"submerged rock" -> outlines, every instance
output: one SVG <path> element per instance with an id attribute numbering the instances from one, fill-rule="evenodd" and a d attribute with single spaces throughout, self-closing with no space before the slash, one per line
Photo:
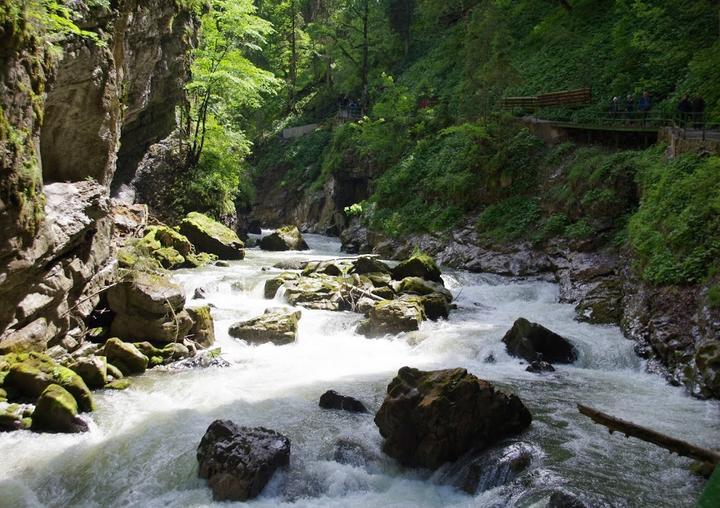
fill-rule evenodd
<path id="1" fill-rule="evenodd" d="M 340 439 L 334 444 L 333 455 L 333 460 L 341 464 L 346 464 L 358 467 L 368 468 L 371 464 L 379 464 L 381 460 L 379 456 L 362 443 L 346 439 Z"/>
<path id="2" fill-rule="evenodd" d="M 579 496 L 564 490 L 559 490 L 552 493 L 550 496 L 548 504 L 548 508 L 589 508 L 590 505 L 586 504 Z"/>
<path id="3" fill-rule="evenodd" d="M 62 387 L 56 384 L 51 384 L 42 392 L 36 403 L 35 409 L 32 415 L 32 429 L 38 431 L 58 432 L 69 433 L 83 432 L 88 430 L 87 424 L 77 416 L 78 408 L 75 398 L 66 390 Z"/>
<path id="4" fill-rule="evenodd" d="M 246 321 L 236 323 L 230 327 L 229 334 L 233 337 L 253 343 L 258 344 L 269 342 L 279 345 L 289 344 L 297 339 L 298 322 L 301 317 L 301 311 L 289 311 L 273 309 L 267 309 L 263 315 Z"/>
<path id="5" fill-rule="evenodd" d="M 201 213 L 195 212 L 191 212 L 181 221 L 180 228 L 180 233 L 189 239 L 196 251 L 217 255 L 221 259 L 238 260 L 244 258 L 244 245 L 236 233 L 222 224 Z"/>
<path id="6" fill-rule="evenodd" d="M 441 273 L 433 258 L 426 254 L 419 253 L 414 255 L 398 264 L 392 271 L 392 275 L 395 280 L 401 280 L 407 277 L 417 277 L 431 281 L 442 283 Z"/>
<path id="7" fill-rule="evenodd" d="M 505 437 L 519 433 L 530 425 L 532 416 L 520 399 L 515 395 L 496 390 L 492 384 L 478 378 L 461 368 L 426 372 L 404 366 L 388 386 L 387 395 L 375 418 L 375 422 L 384 438 L 383 451 L 405 465 L 425 467 L 435 469 L 445 462 L 455 460 L 470 450 L 486 447 Z"/>
<path id="8" fill-rule="evenodd" d="M 149 358 L 138 350 L 136 346 L 132 344 L 124 342 L 117 338 L 111 338 L 106 343 L 104 347 L 105 353 L 107 360 L 121 371 L 123 375 L 140 374 L 146 371 L 149 362 Z"/>
<path id="9" fill-rule="evenodd" d="M 381 337 L 388 334 L 396 334 L 411 331 L 418 330 L 421 322 L 425 319 L 425 315 L 422 305 L 416 301 L 392 300 L 387 300 L 376 303 L 369 313 L 368 319 L 361 322 L 357 329 L 358 333 L 370 338 L 377 337 Z"/>
<path id="10" fill-rule="evenodd" d="M 578 355 L 575 347 L 563 337 L 536 323 L 532 323 L 522 317 L 515 321 L 512 328 L 505 335 L 502 340 L 510 355 L 520 357 L 531 362 L 540 359 L 553 363 L 571 363 L 575 361 Z"/>
<path id="11" fill-rule="evenodd" d="M 261 238 L 259 245 L 262 250 L 274 251 L 297 250 L 306 250 L 309 248 L 298 228 L 295 226 L 285 226 L 278 229 L 274 232 Z"/>
<path id="12" fill-rule="evenodd" d="M 540 354 L 539 358 L 531 362 L 525 370 L 528 372 L 536 373 L 549 372 L 554 372 L 556 369 L 549 362 L 543 361 Z"/>
<path id="13" fill-rule="evenodd" d="M 352 397 L 339 394 L 333 390 L 329 390 L 320 397 L 319 404 L 320 407 L 326 409 L 335 409 L 358 413 L 367 413 L 368 411 L 362 402 Z"/>
<path id="14" fill-rule="evenodd" d="M 455 462 L 438 470 L 437 479 L 440 483 L 453 485 L 472 495 L 511 483 L 524 471 L 530 466 L 536 451 L 531 445 L 523 442 L 517 442 L 508 444 L 489 450 L 473 450 L 469 452 Z"/>
<path id="15" fill-rule="evenodd" d="M 228 420 L 215 420 L 208 428 L 197 449 L 197 458 L 199 465 L 199 477 L 207 479 L 215 500 L 245 501 L 256 497 L 263 489 L 278 468 L 288 465 L 290 452 L 290 440 L 278 432 L 261 427 L 252 428 L 239 426 Z"/>

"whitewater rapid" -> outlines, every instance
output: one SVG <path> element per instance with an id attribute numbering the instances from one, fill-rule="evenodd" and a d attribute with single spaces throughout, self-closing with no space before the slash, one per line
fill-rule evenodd
<path id="1" fill-rule="evenodd" d="M 256 316 L 270 306 L 284 304 L 281 294 L 273 302 L 263 299 L 263 281 L 282 270 L 270 268 L 279 261 L 328 259 L 341 256 L 337 240 L 308 234 L 311 251 L 273 254 L 249 248 L 246 259 L 224 268 L 215 266 L 175 272 L 174 277 L 190 297 L 199 286 L 207 290 L 207 300 L 189 300 L 188 306 L 211 303 L 218 345 L 231 366 L 179 371 L 154 370 L 133 379 L 132 388 L 122 392 L 95 392 L 98 410 L 91 415 L 91 432 L 78 435 L 35 434 L 28 431 L 0 434 L 0 507 L 58 506 L 107 507 L 214 506 L 206 481 L 197 478 L 196 446 L 210 422 L 219 417 L 244 425 L 270 427 L 290 437 L 292 444 L 290 467 L 276 475 L 253 505 L 259 507 L 428 507 L 543 506 L 551 489 L 563 486 L 599 496 L 615 506 L 692 507 L 705 483 L 688 472 L 689 461 L 639 441 L 610 434 L 577 413 L 575 403 L 583 403 L 703 446 L 716 447 L 720 436 L 720 406 L 715 402 L 694 400 L 646 369 L 618 328 L 575 322 L 572 305 L 559 304 L 556 284 L 534 280 L 516 280 L 452 270 L 444 272 L 445 285 L 456 295 L 458 308 L 447 321 L 425 322 L 419 331 L 385 339 L 367 339 L 353 332 L 361 316 L 347 312 L 302 310 L 298 340 L 295 344 L 250 346 L 227 335 L 231 323 Z M 319 409 L 318 398 L 328 388 L 361 399 L 373 412 L 381 404 L 388 382 L 402 365 L 427 369 L 461 367 L 518 393 L 534 415 L 533 425 L 521 438 L 538 450 L 521 487 L 502 487 L 471 496 L 453 487 L 441 485 L 429 471 L 404 469 L 380 452 L 381 439 L 371 416 Z M 525 365 L 506 354 L 500 338 L 520 315 L 571 339 L 581 352 L 577 363 L 542 376 L 525 372 Z M 332 459 L 338 439 L 363 444 L 371 459 L 366 467 L 341 464 Z M 492 354 L 496 363 L 483 361 Z"/>

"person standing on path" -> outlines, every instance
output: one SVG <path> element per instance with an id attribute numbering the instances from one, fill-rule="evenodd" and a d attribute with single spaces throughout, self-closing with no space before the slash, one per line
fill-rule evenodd
<path id="1" fill-rule="evenodd" d="M 635 105 L 634 97 L 632 94 L 628 94 L 626 98 L 626 106 L 625 108 L 626 112 L 626 116 L 629 121 L 632 121 L 634 117 Z"/>
<path id="2" fill-rule="evenodd" d="M 650 95 L 648 91 L 644 91 L 643 94 L 639 100 L 639 110 L 641 114 L 642 120 L 642 124 L 645 125 L 647 118 L 652 106 Z"/>
<path id="3" fill-rule="evenodd" d="M 687 93 L 682 96 L 677 108 L 679 114 L 681 127 L 686 128 L 689 117 L 692 111 L 692 105 L 689 98 L 689 96 Z"/>

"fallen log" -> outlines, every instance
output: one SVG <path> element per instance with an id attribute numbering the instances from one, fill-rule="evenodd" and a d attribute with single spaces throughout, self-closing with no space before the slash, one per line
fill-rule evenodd
<path id="1" fill-rule="evenodd" d="M 671 437 L 656 431 L 610 415 L 578 403 L 577 407 L 580 413 L 591 418 L 596 423 L 607 427 L 611 434 L 616 431 L 622 433 L 627 437 L 631 436 L 658 446 L 682 456 L 709 463 L 715 466 L 720 463 L 720 452 L 699 447 L 685 441 Z"/>

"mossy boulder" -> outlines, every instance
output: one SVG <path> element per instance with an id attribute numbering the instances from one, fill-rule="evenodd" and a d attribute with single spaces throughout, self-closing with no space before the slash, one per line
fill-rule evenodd
<path id="1" fill-rule="evenodd" d="M 147 236 L 152 234 L 162 247 L 168 248 L 172 248 L 182 256 L 186 256 L 194 252 L 193 244 L 189 240 L 188 238 L 175 230 L 166 226 L 152 226 L 146 230 L 147 232 L 146 237 Z"/>
<path id="2" fill-rule="evenodd" d="M 181 234 L 188 238 L 197 252 L 204 252 L 217 255 L 221 259 L 239 260 L 244 258 L 244 245 L 236 233 L 222 224 L 201 213 L 195 212 L 191 212 L 182 220 L 179 228 Z"/>
<path id="3" fill-rule="evenodd" d="M 336 260 L 334 261 L 326 261 L 308 262 L 301 273 L 304 276 L 309 276 L 313 274 L 329 275 L 335 277 L 344 275 L 350 270 L 352 266 L 348 261 Z"/>
<path id="4" fill-rule="evenodd" d="M 402 294 L 429 295 L 435 293 L 442 295 L 445 300 L 449 303 L 453 300 L 452 293 L 445 288 L 442 284 L 414 276 L 403 278 L 400 282 L 393 285 L 396 293 Z"/>
<path id="5" fill-rule="evenodd" d="M 273 299 L 275 296 L 278 290 L 285 282 L 293 280 L 297 280 L 300 276 L 296 273 L 290 272 L 283 272 L 271 278 L 266 280 L 264 286 L 264 297 L 267 299 Z"/>
<path id="6" fill-rule="evenodd" d="M 360 323 L 357 332 L 370 338 L 377 337 L 381 337 L 388 334 L 396 334 L 411 331 L 418 330 L 421 322 L 426 318 L 424 310 L 421 304 L 418 301 L 389 300 L 376 303 L 370 312 L 367 319 Z"/>
<path id="7" fill-rule="evenodd" d="M 91 392 L 86 384 L 80 376 L 71 370 L 59 364 L 47 355 L 33 352 L 26 354 L 5 355 L 0 362 L 0 370 L 5 372 L 3 383 L 4 389 L 9 389 L 19 396 L 33 399 L 37 397 L 51 384 L 58 384 L 71 393 L 76 400 L 81 411 L 94 411 L 94 403 Z"/>
<path id="8" fill-rule="evenodd" d="M 129 379 L 122 378 L 124 379 L 118 379 L 111 381 L 104 386 L 104 389 L 115 390 L 124 390 L 130 387 L 132 383 Z"/>
<path id="9" fill-rule="evenodd" d="M 105 357 L 98 356 L 80 358 L 73 364 L 69 368 L 79 375 L 90 389 L 95 389 L 102 388 L 108 382 L 107 375 L 107 361 Z"/>
<path id="10" fill-rule="evenodd" d="M 196 268 L 208 265 L 218 260 L 217 255 L 203 252 L 195 254 L 189 254 L 185 256 L 185 262 L 184 267 L 189 268 Z"/>
<path id="11" fill-rule="evenodd" d="M 431 294 L 421 295 L 407 294 L 400 296 L 399 300 L 404 301 L 410 301 L 415 302 L 422 306 L 423 309 L 427 318 L 434 321 L 440 319 L 446 319 L 449 317 L 450 309 L 450 305 L 445 296 L 446 295 L 436 292 Z"/>
<path id="12" fill-rule="evenodd" d="M 174 269 L 179 268 L 185 265 L 185 257 L 181 255 L 178 251 L 171 247 L 163 247 L 152 252 L 153 256 L 160 264 L 163 268 L 170 269 Z"/>
<path id="13" fill-rule="evenodd" d="M 542 360 L 552 363 L 572 363 L 577 359 L 578 353 L 576 349 L 568 340 L 539 324 L 530 322 L 526 319 L 520 318 L 514 322 L 512 327 L 505 335 L 502 340 L 507 350 L 510 355 L 520 357 L 530 362 L 537 360 Z"/>
<path id="14" fill-rule="evenodd" d="M 341 293 L 343 287 L 339 280 L 328 276 L 316 277 L 304 277 L 291 281 L 285 282 L 285 297 L 290 304 L 301 306 L 313 309 L 338 311 L 347 309 L 348 305 Z"/>
<path id="15" fill-rule="evenodd" d="M 105 344 L 104 349 L 107 360 L 109 362 L 120 370 L 124 376 L 134 374 L 140 374 L 146 371 L 149 362 L 149 358 L 143 354 L 132 344 L 124 342 L 117 338 L 111 338 Z"/>
<path id="16" fill-rule="evenodd" d="M 401 280 L 407 277 L 417 277 L 431 281 L 442 283 L 441 273 L 436 263 L 432 257 L 423 253 L 418 253 L 399 263 L 396 267 L 392 269 L 392 275 L 395 280 Z"/>
<path id="17" fill-rule="evenodd" d="M 174 283 L 166 276 L 144 272 L 136 271 L 130 273 L 126 279 L 112 287 L 108 291 L 108 301 L 111 309 L 118 314 L 134 315 L 150 317 L 161 316 L 182 310 L 185 303 L 185 295 L 182 287 Z"/>
<path id="18" fill-rule="evenodd" d="M 518 434 L 531 424 L 532 416 L 519 397 L 496 389 L 490 382 L 480 379 L 461 368 L 433 371 L 423 371 L 403 366 L 387 388 L 387 395 L 375 417 L 375 422 L 385 440 L 382 448 L 384 452 L 404 465 L 434 469 L 449 461 L 454 461 L 470 450 L 484 448 L 504 438 Z"/>
<path id="19" fill-rule="evenodd" d="M 352 264 L 351 273 L 364 274 L 368 274 L 372 273 L 377 274 L 390 274 L 391 271 L 388 265 L 373 257 L 364 256 L 356 259 Z"/>
<path id="20" fill-rule="evenodd" d="M 278 229 L 272 233 L 261 238 L 259 245 L 262 250 L 275 251 L 298 250 L 306 250 L 309 248 L 297 226 L 285 226 Z"/>
<path id="21" fill-rule="evenodd" d="M 208 305 L 198 307 L 186 308 L 187 311 L 193 321 L 193 325 L 189 332 L 190 338 L 202 348 L 207 348 L 213 345 L 215 341 L 214 322 Z"/>
<path id="22" fill-rule="evenodd" d="M 298 323 L 301 316 L 301 311 L 291 311 L 271 309 L 267 309 L 263 315 L 246 321 L 236 323 L 230 327 L 229 334 L 233 337 L 246 341 L 250 343 L 259 344 L 271 342 L 277 345 L 289 344 L 297 339 Z"/>
<path id="23" fill-rule="evenodd" d="M 124 378 L 124 376 L 118 367 L 115 366 L 110 363 L 106 364 L 108 378 L 112 380 L 116 380 Z"/>
<path id="24" fill-rule="evenodd" d="M 156 318 L 147 318 L 136 315 L 118 314 L 114 319 L 111 328 L 111 334 L 124 339 L 140 339 L 155 342 L 162 342 L 167 343 L 181 340 L 189 333 L 193 326 L 193 322 L 189 314 L 185 309 L 173 315 L 171 314 Z"/>
<path id="25" fill-rule="evenodd" d="M 78 412 L 78 406 L 74 397 L 66 390 L 62 387 L 56 384 L 51 384 L 41 393 L 36 403 L 35 409 L 32 415 L 32 429 L 38 431 L 70 433 L 83 432 L 88 430 L 87 424 L 77 416 Z"/>
<path id="26" fill-rule="evenodd" d="M 11 404 L 3 408 L 0 408 L 0 432 L 20 430 L 29 428 L 30 420 L 27 419 L 32 415 L 31 405 Z"/>

